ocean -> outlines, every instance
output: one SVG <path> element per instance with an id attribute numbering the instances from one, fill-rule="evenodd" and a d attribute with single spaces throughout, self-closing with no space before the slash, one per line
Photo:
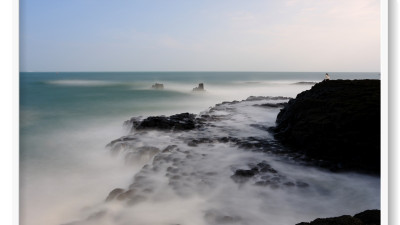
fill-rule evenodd
<path id="1" fill-rule="evenodd" d="M 183 225 L 234 224 L 293 224 L 321 217 L 328 217 L 357 213 L 367 209 L 380 208 L 380 178 L 354 173 L 338 174 L 304 165 L 270 152 L 248 151 L 230 143 L 209 142 L 191 145 L 186 140 L 205 136 L 243 138 L 254 137 L 273 141 L 273 137 L 264 129 L 258 129 L 253 124 L 272 127 L 279 109 L 253 106 L 265 104 L 287 102 L 286 98 L 262 98 L 230 104 L 215 105 L 223 102 L 246 100 L 249 96 L 294 97 L 299 93 L 311 88 L 313 84 L 299 82 L 321 82 L 326 72 L 58 72 L 20 72 L 20 224 L 29 225 L 58 224 L 125 224 L 158 225 L 179 224 Z M 210 128 L 201 132 L 174 133 L 154 131 L 136 135 L 130 132 L 130 128 L 122 124 L 131 118 L 163 115 L 167 116 L 185 112 L 222 117 Z M 281 180 L 278 182 L 295 185 L 281 185 L 277 188 L 254 185 L 249 182 L 237 182 L 231 177 L 236 169 L 246 169 L 251 163 L 262 163 L 272 166 L 278 173 L 271 178 L 256 178 Z M 128 189 L 133 187 L 140 193 L 141 199 L 137 204 L 129 204 L 124 201 L 104 201 L 114 188 Z M 379 73 L 358 73 L 330 72 L 331 79 L 380 79 Z M 116 153 L 105 145 L 118 138 L 130 135 L 136 139 Z M 178 164 L 158 164 L 155 160 L 164 157 L 175 157 Z M 176 150 L 166 153 L 160 151 L 171 144 L 178 146 Z M 199 93 L 191 90 L 203 82 L 206 91 Z M 165 89 L 155 90 L 150 87 L 156 83 L 162 83 Z M 142 149 L 149 146 L 158 149 L 151 154 Z M 178 173 L 172 179 L 170 171 L 177 169 Z M 141 184 L 137 177 L 144 177 Z"/>

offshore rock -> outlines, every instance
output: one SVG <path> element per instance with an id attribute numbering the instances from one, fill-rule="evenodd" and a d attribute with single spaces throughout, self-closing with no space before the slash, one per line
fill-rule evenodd
<path id="1" fill-rule="evenodd" d="M 324 160 L 330 162 L 330 168 L 337 170 L 355 170 L 379 174 L 380 168 L 380 80 L 331 80 L 321 82 L 313 86 L 311 89 L 298 94 L 296 98 L 289 101 L 277 116 L 276 125 L 273 129 L 275 138 L 279 140 L 285 145 L 291 147 L 292 150 L 304 152 L 309 157 Z"/>
<path id="2" fill-rule="evenodd" d="M 192 92 L 193 91 L 205 91 L 204 86 L 204 84 L 203 83 L 199 83 L 198 86 L 198 87 L 193 88 Z"/>
<path id="3" fill-rule="evenodd" d="M 160 83 L 156 83 L 152 85 L 152 88 L 155 89 L 164 89 L 164 85 Z"/>

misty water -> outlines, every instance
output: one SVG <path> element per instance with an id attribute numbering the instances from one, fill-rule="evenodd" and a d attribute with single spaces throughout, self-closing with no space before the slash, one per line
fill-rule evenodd
<path id="1" fill-rule="evenodd" d="M 329 217 L 347 214 L 352 215 L 367 209 L 380 208 L 380 178 L 354 173 L 334 173 L 306 165 L 287 154 L 281 154 L 281 147 L 266 129 L 275 125 L 275 118 L 281 108 L 268 105 L 289 101 L 286 97 L 295 97 L 298 93 L 311 88 L 312 84 L 295 84 L 299 82 L 320 82 L 324 77 L 324 73 L 304 73 L 186 72 L 108 73 L 20 73 L 20 223 L 28 225 L 59 224 L 122 224 L 159 225 L 264 224 L 293 224 L 321 217 Z M 175 133 L 159 131 L 136 132 L 123 123 L 131 118 L 175 114 L 185 112 L 194 113 L 199 117 L 210 118 L 202 129 Z M 379 73 L 330 73 L 332 79 L 379 79 Z M 255 168 L 262 171 L 255 176 L 244 179 L 233 176 L 236 170 Z M 128 197 L 106 201 L 110 192 L 119 187 Z M 200 83 L 204 83 L 206 91 L 198 93 L 190 91 Z M 164 84 L 165 90 L 150 89 L 155 82 Z M 251 146 L 243 146 L 233 140 L 246 140 Z M 271 96 L 268 98 L 247 98 L 250 96 Z M 261 141 L 263 148 L 256 144 Z"/>

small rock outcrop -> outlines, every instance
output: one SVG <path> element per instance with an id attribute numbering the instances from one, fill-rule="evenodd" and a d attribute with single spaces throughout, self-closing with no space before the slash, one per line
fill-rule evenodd
<path id="1" fill-rule="evenodd" d="M 193 91 L 205 91 L 204 86 L 204 84 L 203 83 L 199 83 L 198 87 L 193 88 Z"/>
<path id="2" fill-rule="evenodd" d="M 156 83 L 152 85 L 152 88 L 155 89 L 164 89 L 164 85 L 159 83 Z"/>
<path id="3" fill-rule="evenodd" d="M 347 215 L 337 217 L 327 218 L 319 218 L 314 220 L 310 222 L 304 222 L 296 224 L 297 225 L 380 225 L 380 210 L 367 210 L 365 211 L 360 213 L 353 216 Z"/>
<path id="4" fill-rule="evenodd" d="M 277 117 L 276 126 L 273 130 L 275 138 L 281 141 L 284 145 L 289 146 L 292 150 L 304 152 L 307 157 L 324 160 L 330 162 L 330 168 L 337 170 L 346 169 L 357 170 L 379 174 L 380 170 L 380 80 L 327 80 L 314 85 L 311 89 L 298 94 L 296 98 L 289 101 L 287 105 L 281 110 Z"/>
<path id="5" fill-rule="evenodd" d="M 181 131 L 194 129 L 196 126 L 195 114 L 185 113 L 177 114 L 168 117 L 166 116 L 152 116 L 139 121 L 136 118 L 132 118 L 129 122 L 132 126 L 133 129 L 140 130 L 149 130 L 154 129 L 152 130 L 175 131 Z"/>

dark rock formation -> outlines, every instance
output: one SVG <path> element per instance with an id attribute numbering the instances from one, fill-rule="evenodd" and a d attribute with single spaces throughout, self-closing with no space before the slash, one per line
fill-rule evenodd
<path id="1" fill-rule="evenodd" d="M 319 218 L 315 220 L 308 223 L 304 222 L 296 224 L 297 225 L 380 225 L 380 210 L 367 210 L 358 214 L 354 215 L 354 217 L 348 215 L 340 216 L 341 217 L 323 218 L 324 219 Z"/>
<path id="2" fill-rule="evenodd" d="M 330 162 L 331 169 L 345 169 L 360 170 L 379 174 L 380 168 L 380 80 L 331 80 L 321 82 L 315 85 L 309 90 L 298 94 L 296 98 L 289 101 L 287 105 L 279 113 L 276 121 L 277 125 L 273 130 L 275 133 L 275 137 L 285 145 L 290 146 L 292 150 L 299 150 L 305 153 L 309 157 L 324 160 Z"/>
<path id="3" fill-rule="evenodd" d="M 193 91 L 205 91 L 204 86 L 204 84 L 203 83 L 199 83 L 198 87 L 193 88 Z"/>
<path id="4" fill-rule="evenodd" d="M 231 177 L 236 183 L 241 184 L 247 182 L 249 182 L 257 186 L 262 187 L 275 189 L 280 188 L 295 188 L 293 187 L 302 188 L 306 188 L 310 185 L 302 181 L 293 179 L 287 176 L 279 174 L 278 171 L 271 167 L 265 160 L 256 164 L 250 164 L 248 165 L 250 169 L 237 169 Z"/>
<path id="5" fill-rule="evenodd" d="M 116 188 L 110 192 L 106 199 L 106 202 L 110 201 L 114 199 L 121 194 L 125 192 L 125 190 L 120 188 Z"/>
<path id="6" fill-rule="evenodd" d="M 296 224 L 297 225 L 364 225 L 364 223 L 358 219 L 350 216 L 349 215 L 345 215 L 343 216 L 330 218 L 326 218 L 322 219 L 319 218 L 309 223 L 306 223 L 304 222 Z"/>
<path id="7" fill-rule="evenodd" d="M 154 83 L 156 84 L 152 85 L 152 88 L 155 89 L 164 89 L 164 85 L 159 83 Z"/>
<path id="8" fill-rule="evenodd" d="M 159 116 L 149 117 L 139 122 L 133 123 L 132 122 L 133 126 L 136 130 L 141 130 L 154 129 L 168 131 L 177 131 L 190 130 L 195 128 L 196 126 L 195 120 L 195 116 L 194 114 L 186 113 L 180 113 L 182 114 L 178 114 L 167 117 L 165 116 Z"/>
<path id="9" fill-rule="evenodd" d="M 380 224 L 380 210 L 376 210 L 376 209 L 374 210 L 367 210 L 363 212 L 359 213 L 355 215 L 354 216 L 354 217 L 359 219 L 365 223 L 365 224 L 372 225 L 376 225 Z"/>
<path id="10" fill-rule="evenodd" d="M 242 169 L 236 170 L 234 176 L 245 177 L 251 177 L 259 173 L 258 169 L 257 168 L 253 168 L 250 170 L 244 170 Z"/>

